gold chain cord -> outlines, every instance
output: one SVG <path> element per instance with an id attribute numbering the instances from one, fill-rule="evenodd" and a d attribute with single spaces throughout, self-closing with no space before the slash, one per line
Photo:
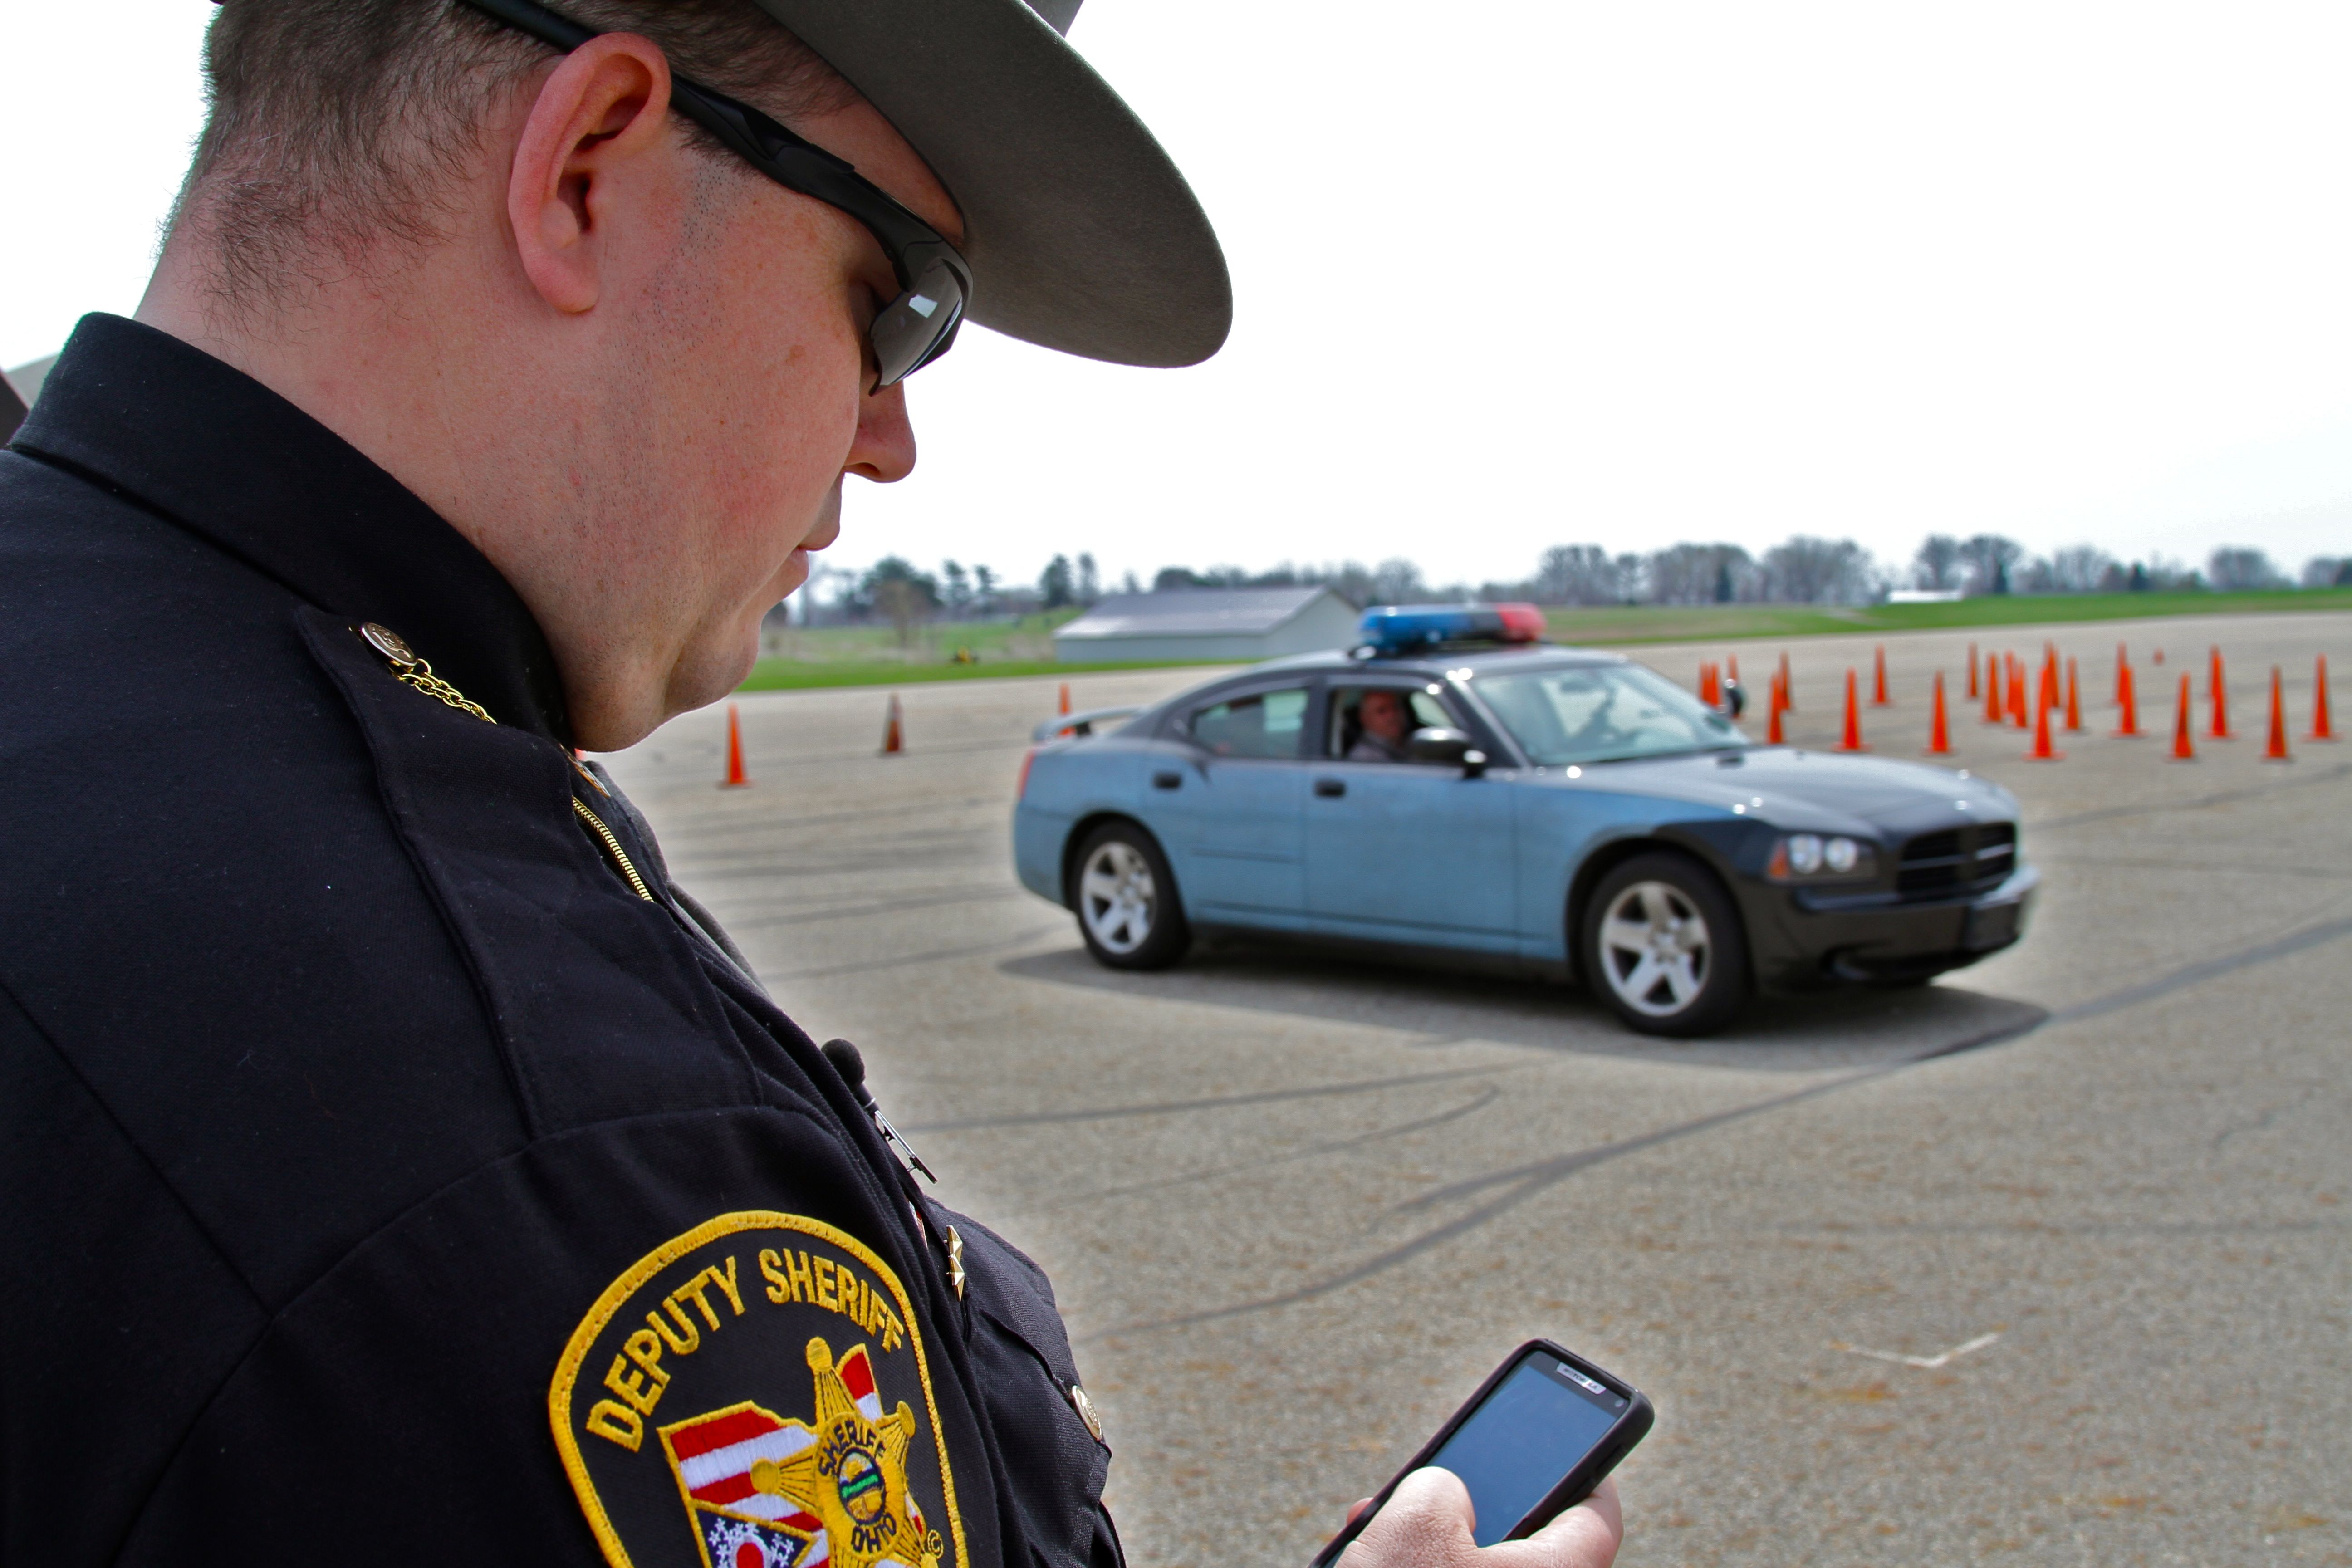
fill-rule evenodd
<path id="1" fill-rule="evenodd" d="M 385 658 L 398 681 L 493 726 L 497 721 L 488 712 L 432 670 L 431 666 L 394 632 L 372 621 L 357 629 L 362 638 Z M 608 825 L 575 795 L 570 797 L 574 814 L 591 829 L 635 894 L 646 902 L 656 900 Z M 611 793 L 573 758 L 573 769 L 604 794 Z"/>
<path id="2" fill-rule="evenodd" d="M 494 725 L 497 721 L 480 706 L 467 699 L 449 682 L 435 674 L 426 661 L 418 658 L 404 668 L 395 665 L 395 676 L 401 682 L 436 699 L 447 705 Z"/>

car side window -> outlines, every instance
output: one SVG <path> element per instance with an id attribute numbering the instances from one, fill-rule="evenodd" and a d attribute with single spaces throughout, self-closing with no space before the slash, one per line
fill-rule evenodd
<path id="1" fill-rule="evenodd" d="M 1218 756 L 1295 760 L 1302 755 L 1308 694 L 1304 687 L 1251 693 L 1194 710 L 1186 726 L 1193 741 Z"/>
<path id="2" fill-rule="evenodd" d="M 1425 689 L 1386 687 L 1336 687 L 1332 689 L 1325 753 L 1334 759 L 1347 759 L 1363 738 L 1364 727 L 1360 710 L 1364 696 L 1376 689 L 1404 699 L 1407 713 L 1406 731 L 1423 728 L 1458 728 L 1461 722 L 1440 698 Z"/>

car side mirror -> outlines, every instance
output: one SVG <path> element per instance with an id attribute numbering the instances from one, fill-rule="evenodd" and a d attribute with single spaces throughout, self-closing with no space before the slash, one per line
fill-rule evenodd
<path id="1" fill-rule="evenodd" d="M 1407 755 L 1413 763 L 1461 766 L 1466 777 L 1477 777 L 1486 771 L 1488 759 L 1483 752 L 1475 748 L 1471 737 L 1464 731 L 1447 727 L 1426 727 L 1413 731 L 1407 741 Z"/>
<path id="2" fill-rule="evenodd" d="M 1722 685 L 1723 697 L 1722 707 L 1727 710 L 1731 718 L 1737 720 L 1745 712 L 1746 700 L 1744 689 L 1738 681 L 1726 679 Z"/>

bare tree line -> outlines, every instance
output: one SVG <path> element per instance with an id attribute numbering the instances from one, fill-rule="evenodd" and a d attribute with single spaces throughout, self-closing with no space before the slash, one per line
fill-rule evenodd
<path id="1" fill-rule="evenodd" d="M 2315 556 L 2294 579 L 2260 550 L 2236 545 L 2214 549 L 2201 571 L 2156 554 L 2127 564 L 2087 544 L 2035 555 L 2006 536 L 1930 534 L 1905 567 L 1889 568 L 1853 540 L 1796 535 L 1755 555 L 1738 544 L 1681 542 L 1654 552 L 1612 553 L 1598 544 L 1560 544 L 1543 551 L 1530 577 L 1516 581 L 1436 584 L 1409 559 L 1312 565 L 1287 563 L 1256 573 L 1237 566 L 1162 567 L 1148 591 L 1328 585 L 1356 605 L 1515 599 L 1558 606 L 1763 603 L 1836 605 L 1874 603 L 1904 589 L 1976 595 L 2309 588 L 2352 585 L 2352 557 Z M 906 642 L 924 622 L 989 620 L 1094 604 L 1108 594 L 1146 591 L 1132 572 L 1118 584 L 1105 584 L 1091 553 L 1054 555 L 1035 586 L 1004 583 L 989 567 L 947 561 L 934 573 L 891 555 L 859 574 L 820 567 L 803 600 L 804 626 L 888 621 Z"/>

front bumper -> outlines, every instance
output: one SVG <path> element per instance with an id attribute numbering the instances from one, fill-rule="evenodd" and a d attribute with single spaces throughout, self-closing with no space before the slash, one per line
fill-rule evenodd
<path id="1" fill-rule="evenodd" d="M 1790 990 L 1839 983 L 1912 981 L 1966 965 L 2015 943 L 2023 934 L 2041 880 L 2037 868 L 2021 864 L 1995 887 L 1931 900 L 1904 900 L 1890 892 L 1838 893 L 1753 881 L 1742 889 L 1755 979 L 1767 989 Z"/>

